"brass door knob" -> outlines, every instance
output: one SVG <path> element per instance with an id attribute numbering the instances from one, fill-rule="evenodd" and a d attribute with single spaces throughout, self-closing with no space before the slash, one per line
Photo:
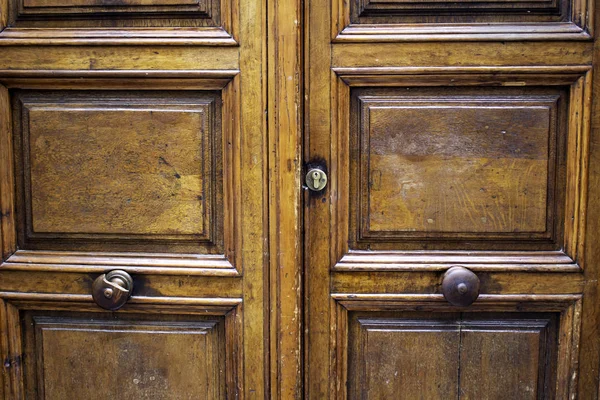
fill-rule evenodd
<path id="1" fill-rule="evenodd" d="M 105 309 L 115 311 L 121 308 L 129 299 L 133 290 L 133 281 L 131 277 L 127 272 L 120 270 L 113 270 L 96 278 L 92 286 L 92 296 L 97 305 Z"/>
<path id="2" fill-rule="evenodd" d="M 453 305 L 464 307 L 471 305 L 479 296 L 480 284 L 479 278 L 473 272 L 466 268 L 459 266 L 454 266 L 448 269 L 444 275 L 442 283 L 442 292 L 446 300 Z"/>

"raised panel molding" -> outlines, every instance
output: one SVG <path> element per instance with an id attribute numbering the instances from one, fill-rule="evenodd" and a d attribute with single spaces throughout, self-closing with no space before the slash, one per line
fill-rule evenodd
<path id="1" fill-rule="evenodd" d="M 235 27 L 237 26 L 237 0 L 130 0 L 115 2 L 111 0 L 72 0 L 66 3 L 54 0 L 0 0 L 7 3 L 8 15 L 8 24 L 0 34 L 0 43 L 5 44 L 125 44 L 129 45 L 168 44 L 194 44 L 228 46 L 237 44 Z"/>
<path id="2" fill-rule="evenodd" d="M 408 0 L 354 0 L 353 4 L 356 4 L 358 17 L 366 16 L 376 14 L 388 15 L 415 14 L 450 14 L 462 12 L 469 13 L 489 13 L 493 12 L 506 13 L 530 14 L 534 13 L 539 14 L 560 14 L 560 7 L 568 2 L 564 0 L 549 0 L 527 1 L 518 0 L 488 1 L 464 0 L 456 2 L 450 2 L 439 0 L 416 1 Z"/>
<path id="3" fill-rule="evenodd" d="M 334 90 L 331 154 L 336 155 L 331 164 L 331 189 L 338 200 L 332 203 L 332 219 L 333 244 L 331 254 L 334 271 L 379 271 L 441 270 L 457 263 L 479 270 L 576 271 L 583 267 L 580 256 L 585 236 L 585 218 L 589 129 L 590 74 L 588 66 L 558 67 L 516 67 L 334 68 L 336 75 L 332 83 Z M 478 93 L 488 98 L 490 107 L 500 109 L 504 104 L 525 105 L 545 114 L 540 120 L 545 127 L 539 144 L 544 147 L 548 138 L 547 176 L 536 178 L 536 185 L 540 185 L 541 203 L 546 210 L 544 219 L 529 233 L 521 233 L 513 227 L 504 232 L 476 232 L 477 226 L 469 226 L 472 233 L 428 232 L 418 233 L 422 226 L 407 226 L 405 230 L 369 230 L 369 198 L 362 197 L 378 183 L 365 175 L 372 166 L 365 153 L 373 145 L 372 138 L 362 141 L 355 136 L 358 129 L 368 132 L 372 129 L 361 115 L 366 109 L 356 110 L 354 104 L 377 104 L 385 115 L 380 120 L 384 127 L 395 122 L 386 112 L 400 104 L 411 112 L 434 104 L 438 107 L 453 107 L 453 100 L 426 95 L 419 87 L 437 87 L 444 93 Z M 386 216 L 385 224 L 406 223 L 406 219 L 392 216 Z M 408 123 L 410 118 L 401 118 L 403 128 L 420 130 Z M 470 119 L 452 118 L 453 123 L 474 124 Z M 353 93 L 364 93 L 362 100 L 353 104 Z M 402 151 L 423 151 L 417 147 L 405 146 Z M 555 101 L 561 97 L 562 106 L 557 108 Z M 382 146 L 382 151 L 389 151 L 390 146 Z M 494 97 L 501 102 L 492 106 Z M 460 113 L 464 112 L 464 104 L 460 104 Z M 472 95 L 469 101 L 478 101 Z M 549 197 L 543 195 L 546 187 Z M 472 251 L 464 251 L 466 245 Z M 557 134 L 551 133 L 555 126 Z"/>
<path id="4" fill-rule="evenodd" d="M 333 39 L 337 42 L 372 42 L 418 40 L 510 40 L 533 39 L 590 39 L 592 27 L 589 22 L 589 17 L 592 13 L 593 1 L 587 0 L 551 0 L 529 1 L 512 0 L 498 1 L 473 1 L 447 2 L 436 0 L 421 1 L 401 0 L 353 0 L 349 1 L 337 0 L 332 3 L 334 17 L 332 21 Z"/>
<path id="5" fill-rule="evenodd" d="M 129 303 L 116 314 L 100 310 L 87 294 L 68 298 L 59 294 L 11 293 L 2 292 L 0 296 L 0 326 L 4 326 L 1 352 L 6 386 L 12 398 L 44 397 L 54 393 L 59 397 L 64 397 L 62 393 L 69 381 L 82 382 L 91 379 L 88 385 L 77 385 L 81 395 L 86 398 L 100 373 L 107 378 L 117 373 L 112 382 L 121 378 L 121 396 L 130 389 L 139 394 L 139 390 L 147 389 L 156 394 L 168 389 L 171 396 L 179 387 L 186 395 L 191 391 L 209 398 L 229 398 L 242 391 L 243 383 L 241 379 L 242 365 L 241 299 L 230 299 L 152 298 L 140 298 Z M 91 370 L 93 377 L 86 376 L 88 367 L 95 362 L 99 365 Z M 88 363 L 80 368 L 73 368 L 79 362 Z M 181 347 L 188 348 L 187 352 L 180 352 Z M 87 356 L 78 353 L 85 350 Z M 70 367 L 62 368 L 66 362 Z"/>
<path id="6" fill-rule="evenodd" d="M 560 227 L 554 213 L 561 201 L 554 196 L 564 192 L 564 173 L 560 171 L 565 130 L 558 121 L 564 121 L 565 99 L 561 91 L 552 91 L 524 93 L 514 89 L 502 90 L 487 88 L 483 91 L 465 91 L 454 87 L 449 89 L 437 87 L 434 91 L 414 89 L 406 93 L 391 89 L 358 90 L 353 93 L 351 114 L 356 116 L 351 122 L 351 154 L 360 154 L 360 159 L 351 159 L 351 173 L 359 175 L 351 183 L 352 198 L 351 215 L 360 215 L 356 228 L 358 245 L 363 241 L 391 241 L 406 238 L 429 240 L 450 235 L 456 237 L 538 240 L 553 240 Z"/>
<path id="7" fill-rule="evenodd" d="M 195 275 L 238 276 L 240 233 L 235 227 L 241 207 L 239 176 L 232 171 L 239 166 L 238 78 L 237 71 L 195 72 L 94 71 L 78 72 L 79 78 L 71 78 L 72 72 L 13 73 L 0 71 L 0 82 L 11 88 L 6 92 L 13 102 L 16 117 L 6 117 L 13 122 L 13 128 L 2 132 L 3 140 L 15 141 L 8 149 L 15 163 L 4 159 L 2 183 L 2 209 L 8 224 L 2 230 L 4 260 L 2 268 L 7 270 L 76 271 L 100 272 L 117 266 L 134 273 L 182 273 Z M 173 210 L 163 215 L 170 220 L 154 229 L 151 224 L 136 225 L 154 212 L 134 205 L 135 196 L 145 197 L 168 196 L 156 204 L 157 208 L 173 203 Z M 103 159 L 111 159 L 112 170 L 104 170 L 104 162 L 86 156 L 86 150 L 99 140 L 104 142 L 101 147 L 114 149 L 103 153 Z M 72 163 L 97 164 L 96 176 L 80 176 Z M 119 210 L 107 211 L 102 199 L 107 196 L 117 196 L 125 202 Z M 62 206 L 53 211 L 34 207 L 36 195 Z M 146 127 L 142 136 L 113 135 L 115 130 L 134 133 L 156 117 L 162 120 Z M 69 127 L 79 120 L 78 135 L 73 135 L 61 128 L 61 119 L 69 117 Z M 82 160 L 73 160 L 60 153 L 65 147 L 78 149 L 74 156 Z M 44 113 L 44 124 L 26 117 L 32 111 Z M 44 168 L 44 157 L 56 157 L 51 165 L 65 168 Z M 69 184 L 44 186 L 43 180 L 56 180 Z M 38 146 L 60 146 L 52 151 L 34 151 Z M 184 135 L 173 143 L 168 140 L 169 132 Z M 101 119 L 90 124 L 88 112 Z M 106 145 L 106 140 L 116 143 L 123 141 L 118 147 Z M 53 95 L 68 95 L 58 103 Z M 81 223 L 73 224 L 73 218 L 83 218 Z M 71 209 L 67 219 L 62 208 Z M 33 188 L 29 183 L 33 178 L 38 180 Z M 128 182 L 114 186 L 122 178 Z M 51 220 L 51 230 L 44 225 Z M 74 115 L 83 113 L 85 118 Z"/>
<path id="8" fill-rule="evenodd" d="M 200 243 L 222 254 L 222 167 L 220 101 L 218 93 L 144 92 L 56 91 L 52 92 L 16 91 L 14 98 L 15 146 L 21 195 L 17 203 L 21 249 L 35 249 L 39 243 L 51 240 L 63 242 L 80 241 L 170 241 Z M 39 248 L 51 249 L 47 244 L 40 244 Z"/>
<path id="9" fill-rule="evenodd" d="M 455 385 L 451 388 L 441 388 L 443 394 L 460 390 L 464 394 L 477 394 L 477 386 L 502 390 L 496 385 L 500 379 L 516 379 L 515 386 L 507 389 L 533 393 L 549 393 L 558 398 L 568 398 L 576 393 L 577 383 L 576 378 L 581 322 L 581 295 L 505 295 L 483 296 L 468 308 L 452 307 L 439 295 L 423 295 L 405 294 L 389 295 L 332 293 L 331 307 L 332 315 L 331 349 L 332 369 L 331 392 L 341 398 L 368 398 L 371 391 L 375 398 L 383 397 L 387 390 L 401 384 L 403 390 L 415 389 L 421 394 L 426 388 L 421 385 L 415 387 L 415 376 L 421 384 L 424 375 L 430 377 L 427 382 L 443 382 Z M 492 368 L 495 361 L 504 368 L 510 357 L 522 359 L 523 354 L 514 354 L 515 351 L 532 353 L 526 364 L 519 362 L 519 371 L 526 375 L 512 376 L 501 376 L 494 372 L 482 375 L 476 367 L 484 360 Z M 382 361 L 383 356 L 398 362 L 410 363 L 402 368 L 396 364 Z M 438 398 L 433 395 L 439 388 L 434 385 L 428 386 L 430 398 Z M 494 382 L 475 386 L 471 383 L 481 383 L 487 376 L 493 377 Z M 456 370 L 461 360 L 473 367 Z M 371 354 L 380 350 L 379 344 L 385 347 L 385 354 Z M 494 350 L 495 354 L 485 354 L 481 352 Z M 396 340 L 407 340 L 403 345 Z M 504 350 L 499 349 L 505 345 L 510 346 Z M 447 379 L 440 378 L 445 374 Z"/>
<path id="10" fill-rule="evenodd" d="M 98 320 L 90 321 L 84 318 L 38 315 L 25 315 L 25 320 L 30 321 L 33 339 L 28 353 L 35 357 L 38 372 L 36 392 L 43 398 L 85 398 L 102 391 L 106 382 L 111 382 L 112 392 L 111 397 L 127 397 L 145 389 L 158 397 L 190 395 L 206 398 L 224 398 L 225 384 L 223 375 L 225 369 L 223 320 L 214 319 L 201 319 L 197 321 L 176 322 L 168 321 L 120 320 L 114 321 Z M 97 364 L 90 373 L 85 370 Z M 98 380 L 99 374 L 104 377 L 105 381 Z"/>

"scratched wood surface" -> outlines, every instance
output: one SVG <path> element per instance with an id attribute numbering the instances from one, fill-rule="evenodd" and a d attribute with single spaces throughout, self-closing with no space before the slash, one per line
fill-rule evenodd
<path id="1" fill-rule="evenodd" d="M 189 319 L 150 321 L 133 317 L 119 320 L 89 320 L 89 316 L 81 315 L 36 315 L 30 312 L 26 317 L 26 353 L 35 359 L 37 376 L 29 376 L 38 384 L 27 388 L 29 396 L 53 399 L 66 398 L 93 398 L 100 394 L 111 397 L 160 399 L 175 398 L 225 398 L 225 342 L 219 339 L 224 333 L 224 319 Z"/>
<path id="2" fill-rule="evenodd" d="M 528 12 L 532 6 L 518 1 L 456 3 L 358 0 L 327 3 L 309 1 L 306 7 L 306 134 L 304 154 L 306 164 L 321 163 L 327 167 L 330 185 L 323 193 L 305 195 L 306 347 L 306 393 L 308 398 L 597 398 L 598 372 L 588 370 L 599 365 L 597 283 L 599 250 L 595 243 L 598 209 L 593 201 L 598 170 L 589 162 L 599 158 L 596 122 L 598 104 L 593 92 L 594 53 L 598 45 L 580 39 L 595 37 L 598 18 L 597 1 L 536 2 L 539 13 Z M 441 284 L 444 272 L 455 264 L 473 269 L 481 285 L 479 298 L 469 307 L 455 307 L 446 302 Z M 554 251 L 572 261 L 558 265 L 549 256 Z M 532 262 L 525 265 L 512 258 L 517 255 Z M 571 76 L 564 62 L 576 67 Z M 445 323 L 458 328 L 442 329 Z M 469 262 L 475 256 L 482 264 Z"/>
<path id="3" fill-rule="evenodd" d="M 356 129 L 360 144 L 362 183 L 360 196 L 364 199 L 363 230 L 367 232 L 387 231 L 452 232 L 546 232 L 549 212 L 554 209 L 554 204 L 548 204 L 548 196 L 555 184 L 555 167 L 557 156 L 556 143 L 564 143 L 564 138 L 556 138 L 558 96 L 534 99 L 525 97 L 507 100 L 490 96 L 486 98 L 461 98 L 459 93 L 426 99 L 401 96 L 401 91 L 359 95 L 361 121 Z"/>
<path id="4" fill-rule="evenodd" d="M 269 200 L 267 139 L 267 4 L 259 1 L 214 0 L 193 2 L 183 1 L 69 1 L 0 1 L 0 192 L 2 261 L 0 268 L 0 357 L 4 360 L 0 377 L 0 399 L 46 398 L 215 399 L 266 398 L 270 393 L 270 336 L 277 337 L 277 327 L 269 325 Z M 91 295 L 93 281 L 116 268 L 130 273 L 133 281 L 132 296 L 121 310 L 112 313 L 98 308 Z M 288 345 L 296 354 L 298 339 Z M 300 336 L 297 324 L 290 327 Z"/>
<path id="5" fill-rule="evenodd" d="M 24 104 L 23 123 L 27 130 L 23 131 L 24 147 L 28 152 L 23 165 L 29 176 L 32 232 L 94 233 L 101 234 L 186 234 L 207 235 L 214 184 L 212 176 L 213 164 L 212 151 L 221 134 L 215 135 L 215 111 L 212 99 L 179 99 L 180 106 L 157 98 L 155 104 L 147 96 L 94 100 L 102 93 L 82 98 L 61 99 L 61 103 Z"/>

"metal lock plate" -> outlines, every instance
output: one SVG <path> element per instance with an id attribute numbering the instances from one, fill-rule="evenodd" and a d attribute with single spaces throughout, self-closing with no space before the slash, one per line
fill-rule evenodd
<path id="1" fill-rule="evenodd" d="M 318 168 L 312 168 L 307 172 L 305 181 L 308 188 L 313 191 L 317 191 L 317 192 L 322 190 L 326 187 L 327 183 L 327 175 L 322 169 Z"/>

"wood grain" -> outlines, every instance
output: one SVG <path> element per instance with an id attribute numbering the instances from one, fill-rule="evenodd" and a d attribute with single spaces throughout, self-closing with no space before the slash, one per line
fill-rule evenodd
<path id="1" fill-rule="evenodd" d="M 520 385 L 528 385 L 515 393 L 518 398 L 532 394 L 531 398 L 569 397 L 575 393 L 569 381 L 578 360 L 571 357 L 579 345 L 579 336 L 571 337 L 572 332 L 577 334 L 581 321 L 578 316 L 582 296 L 542 296 L 527 300 L 527 296 L 501 297 L 488 301 L 483 305 L 461 308 L 449 307 L 445 301 L 437 302 L 432 298 L 417 299 L 413 294 L 395 301 L 358 296 L 345 299 L 343 295 L 334 295 L 338 300 L 335 313 L 338 326 L 332 333 L 336 338 L 342 361 L 347 353 L 351 369 L 338 369 L 337 379 L 344 383 L 348 379 L 348 398 L 367 398 L 369 390 L 380 391 L 397 385 L 401 376 L 416 370 L 425 373 L 431 365 L 425 361 L 446 354 L 435 365 L 445 365 L 446 359 L 455 359 L 450 379 L 430 381 L 439 385 L 451 381 L 457 391 L 438 394 L 435 386 L 418 374 L 412 382 L 397 387 L 394 393 L 402 393 L 403 387 L 415 387 L 413 398 L 422 398 L 421 394 L 428 393 L 427 398 L 447 398 L 449 394 L 461 397 L 470 396 L 470 391 L 479 390 L 478 398 L 504 398 L 503 393 L 508 393 Z M 403 358 L 406 353 L 416 351 L 413 342 L 426 339 L 428 335 L 440 337 L 411 358 Z M 364 368 L 370 368 L 379 385 L 370 386 Z M 371 350 L 368 344 L 370 336 L 386 339 Z M 496 364 L 493 374 L 476 375 Z M 508 369 L 503 360 L 507 357 L 514 359 Z M 344 393 L 343 384 L 334 392 L 334 396 Z M 386 357 L 392 359 L 384 365 L 378 361 Z M 406 340 L 411 343 L 401 346 L 395 344 Z M 370 358 L 365 357 L 371 352 L 378 356 Z M 528 358 L 521 355 L 526 351 L 530 352 Z M 454 341 L 443 340 L 454 335 Z M 483 386 L 478 383 L 489 379 Z M 419 356 L 428 353 L 428 358 Z M 448 343 L 456 343 L 448 348 Z M 516 385 L 509 384 L 512 379 Z"/>
<path id="2" fill-rule="evenodd" d="M 9 90 L 5 87 L 0 85 L 0 117 L 0 170 L 0 242 L 1 259 L 4 260 L 16 251 L 15 213 L 13 192 L 14 188 L 13 157 L 12 130 L 11 126 L 10 97 Z"/>
<path id="3" fill-rule="evenodd" d="M 458 393 L 459 385 L 457 370 L 459 359 L 460 334 L 457 326 L 445 322 L 445 318 L 452 318 L 451 314 L 440 320 L 416 321 L 398 321 L 352 316 L 349 337 L 350 366 L 349 385 L 349 399 L 373 399 L 392 398 L 401 393 L 403 398 L 445 399 L 454 393 Z"/>
<path id="4" fill-rule="evenodd" d="M 37 386 L 27 392 L 46 398 L 91 398 L 100 393 L 113 397 L 162 398 L 176 397 L 225 398 L 225 373 L 224 320 L 203 319 L 192 321 L 148 321 L 132 319 L 112 321 L 95 320 L 92 324 L 85 319 L 55 316 L 33 315 L 24 318 L 31 327 L 26 329 L 25 336 L 31 335 L 31 348 L 26 349 L 26 355 L 37 360 Z"/>
<path id="5" fill-rule="evenodd" d="M 213 120 L 220 110 L 214 106 L 215 98 L 179 98 L 179 104 L 145 96 L 141 98 L 115 97 L 97 101 L 98 95 L 91 94 L 88 98 L 73 97 L 56 105 L 50 97 L 19 99 L 23 105 L 23 124 L 27 130 L 22 133 L 29 156 L 24 160 L 31 187 L 31 214 L 28 228 L 33 236 L 37 233 L 176 235 L 195 235 L 204 240 L 211 240 L 210 228 L 217 225 L 211 215 L 214 188 L 213 175 L 220 175 L 220 170 L 213 171 L 213 161 L 222 159 L 219 150 L 212 159 L 213 150 L 221 137 L 213 131 L 221 126 Z"/>
<path id="6" fill-rule="evenodd" d="M 368 390 L 380 391 L 373 398 L 398 397 L 405 387 L 385 373 L 395 364 L 385 357 L 402 353 L 387 341 L 371 360 L 388 360 L 371 369 L 379 384 L 371 388 L 367 379 L 359 380 L 352 358 L 356 348 L 350 320 L 355 309 L 366 319 L 377 318 L 378 311 L 440 313 L 440 320 L 459 311 L 493 321 L 496 312 L 511 312 L 500 320 L 515 318 L 514 311 L 529 312 L 531 330 L 505 326 L 506 333 L 478 331 L 483 334 L 467 344 L 497 353 L 486 366 L 474 355 L 460 355 L 476 366 L 469 372 L 471 386 L 465 386 L 463 394 L 483 398 L 501 398 L 512 389 L 518 391 L 511 397 L 522 398 L 529 389 L 532 398 L 568 398 L 588 392 L 583 386 L 575 387 L 583 372 L 588 383 L 597 374 L 581 371 L 578 364 L 585 359 L 589 368 L 598 357 L 581 353 L 582 346 L 596 349 L 597 339 L 584 338 L 585 333 L 598 330 L 582 320 L 578 310 L 585 303 L 593 321 L 596 315 L 582 293 L 595 298 L 597 283 L 585 256 L 591 234 L 583 219 L 588 218 L 586 156 L 590 106 L 588 98 L 593 47 L 590 43 L 528 40 L 537 39 L 589 37 L 593 14 L 590 1 L 579 2 L 561 10 L 568 20 L 547 22 L 555 16 L 520 16 L 518 11 L 503 13 L 517 2 L 502 2 L 497 10 L 486 12 L 484 2 L 445 5 L 444 13 L 435 11 L 438 4 L 397 1 L 335 1 L 331 7 L 313 1 L 307 7 L 307 118 L 306 161 L 319 160 L 328 167 L 330 187 L 322 197 L 307 196 L 305 205 L 307 293 L 307 384 L 309 398 L 368 398 Z M 494 234 L 468 216 L 469 206 L 466 202 L 442 213 L 444 218 L 457 211 L 456 226 L 435 225 L 401 210 L 400 180 L 408 174 L 406 166 L 424 166 L 411 179 L 419 187 L 431 184 L 432 192 L 420 192 L 413 200 L 424 200 L 425 206 L 414 203 L 415 214 L 424 213 L 431 198 L 447 202 L 460 196 L 445 192 L 436 198 L 435 192 L 451 184 L 456 171 L 467 171 L 459 185 L 469 185 L 469 172 L 477 179 L 494 180 L 482 169 L 461 167 L 454 162 L 453 141 L 439 141 L 439 136 L 455 130 L 468 167 L 477 166 L 476 159 L 489 150 L 490 157 L 481 156 L 482 166 L 498 162 L 498 169 L 516 185 L 525 178 L 534 186 L 540 208 L 526 212 L 528 234 L 513 226 L 496 225 Z M 473 268 L 481 281 L 481 297 L 468 309 L 449 307 L 440 291 L 441 276 L 447 268 L 464 263 Z M 511 163 L 501 161 L 511 152 L 539 134 L 520 161 L 537 164 L 537 176 L 529 180 L 523 170 L 511 173 Z M 491 120 L 503 125 L 516 116 L 521 134 L 506 143 L 516 146 L 509 151 L 496 136 L 484 130 Z M 411 398 L 437 398 L 427 392 L 427 380 L 420 380 Z M 545 319 L 551 313 L 551 334 L 531 321 Z M 494 207 L 473 191 L 474 207 Z M 430 10 L 429 15 L 403 13 L 410 7 Z M 439 343 L 414 347 L 424 356 Z M 491 102 L 483 106 L 468 102 L 479 95 Z M 350 11 L 352 6 L 362 7 L 360 23 Z M 410 242 L 411 229 L 428 231 Z M 521 349 L 519 353 L 501 349 L 508 342 Z M 320 392 L 323 379 L 329 382 L 329 395 Z M 478 18 L 489 18 L 489 24 L 471 24 Z M 387 339 L 394 334 L 382 327 L 380 334 Z M 508 196 L 513 189 L 504 186 L 498 191 Z M 453 14 L 452 6 L 472 9 Z M 498 377 L 516 384 L 497 385 Z M 452 384 L 452 378 L 438 379 L 439 384 Z M 329 359 L 317 352 L 329 347 Z M 435 160 L 426 157 L 426 152 L 439 154 Z M 328 293 L 334 298 L 326 304 L 323 293 Z M 362 193 L 361 206 L 358 199 L 348 193 Z M 472 96 L 452 103 L 451 97 Z M 420 360 L 417 354 L 410 359 L 417 365 Z M 325 343 L 327 327 L 333 330 Z M 545 2 L 546 12 L 555 5 Z M 509 19 L 522 19 L 518 26 Z M 389 385 L 396 388 L 382 394 Z M 440 398 L 459 395 L 444 393 Z M 473 137 L 481 131 L 480 141 Z"/>
<path id="7" fill-rule="evenodd" d="M 299 72 L 302 68 L 302 1 L 293 1 L 268 2 L 269 27 L 268 44 L 268 59 L 275 61 L 269 63 L 268 75 L 271 82 L 268 95 L 270 112 L 268 116 L 269 140 L 269 225 L 270 278 L 271 294 L 270 298 L 271 306 L 270 321 L 271 399 L 303 399 L 302 368 L 302 331 L 303 315 L 302 292 L 302 250 L 301 189 L 302 155 L 301 151 L 303 126 L 302 110 L 303 78 Z"/>
<path id="8" fill-rule="evenodd" d="M 591 37 L 586 31 L 593 25 L 588 18 L 587 10 L 591 9 L 592 2 L 585 0 L 566 1 L 562 0 L 534 1 L 466 1 L 440 4 L 439 2 L 353 0 L 349 2 L 342 1 L 334 2 L 337 9 L 333 23 L 333 36 L 338 41 L 371 42 L 417 40 L 433 41 L 463 39 L 472 40 L 503 40 L 564 38 L 569 39 Z"/>
<path id="9" fill-rule="evenodd" d="M 420 232 L 452 232 L 495 233 L 546 232 L 548 212 L 552 212 L 554 205 L 548 203 L 547 194 L 554 178 L 548 175 L 554 172 L 556 135 L 555 131 L 557 115 L 555 108 L 559 98 L 526 98 L 506 100 L 489 96 L 484 99 L 470 98 L 463 101 L 458 94 L 433 99 L 406 97 L 391 92 L 387 94 L 357 94 L 360 110 L 358 139 L 361 157 L 361 197 L 363 201 L 361 237 L 381 232 L 415 231 Z"/>
<path id="10" fill-rule="evenodd" d="M 90 43 L 103 44 L 198 44 L 213 46 L 235 46 L 237 33 L 233 27 L 237 26 L 237 15 L 232 11 L 238 8 L 237 0 L 216 0 L 180 1 L 167 0 L 155 1 L 128 1 L 110 2 L 79 0 L 66 3 L 49 0 L 3 0 L 3 4 L 8 11 L 4 17 L 10 28 L 0 33 L 6 44 L 86 44 Z"/>

